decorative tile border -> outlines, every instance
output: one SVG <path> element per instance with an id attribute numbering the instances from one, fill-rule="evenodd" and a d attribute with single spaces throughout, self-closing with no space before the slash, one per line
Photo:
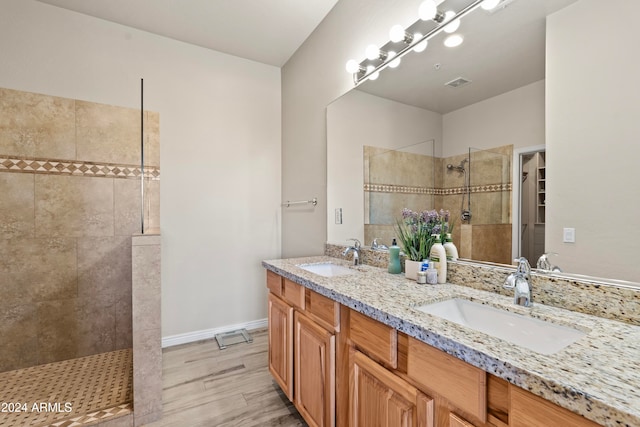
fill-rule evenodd
<path id="1" fill-rule="evenodd" d="M 140 178 L 141 172 L 141 166 L 94 162 L 78 160 L 45 159 L 39 158 L 21 158 L 3 155 L 0 155 L 0 172 L 31 173 L 61 175 L 68 175 L 90 177 L 100 177 L 130 179 L 135 179 Z M 153 180 L 160 180 L 160 168 L 155 166 L 145 166 L 144 173 L 146 178 Z"/>
<path id="2" fill-rule="evenodd" d="M 364 184 L 364 192 L 370 192 L 393 193 L 414 194 L 437 195 L 446 195 L 465 194 L 467 191 L 465 187 L 443 188 L 416 187 L 412 186 L 406 186 L 387 184 Z M 512 191 L 512 183 L 501 183 L 499 184 L 491 184 L 472 186 L 469 189 L 471 193 L 486 193 L 495 192 Z"/>
<path id="3" fill-rule="evenodd" d="M 367 192 L 399 193 L 412 194 L 423 194 L 432 195 L 437 194 L 435 188 L 422 187 L 406 186 L 395 185 L 387 184 L 364 184 L 364 191 Z"/>

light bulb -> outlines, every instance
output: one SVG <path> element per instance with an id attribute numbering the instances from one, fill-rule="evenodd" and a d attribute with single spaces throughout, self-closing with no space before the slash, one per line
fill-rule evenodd
<path id="1" fill-rule="evenodd" d="M 399 66 L 401 61 L 401 58 L 397 58 L 392 60 L 389 62 L 389 67 L 391 68 L 395 68 Z M 393 51 L 389 51 L 388 54 L 388 58 L 390 59 L 396 57 L 397 53 Z"/>
<path id="2" fill-rule="evenodd" d="M 486 10 L 490 10 L 496 7 L 500 2 L 500 0 L 484 0 L 480 5 L 482 9 Z"/>
<path id="3" fill-rule="evenodd" d="M 426 48 L 428 44 L 428 40 L 424 40 L 413 47 L 413 51 L 418 53 L 423 52 Z M 422 38 L 424 36 L 420 33 L 415 33 L 414 36 L 414 40 L 418 40 Z"/>
<path id="4" fill-rule="evenodd" d="M 368 77 L 369 80 L 376 80 L 379 76 L 379 72 L 375 72 Z M 370 64 L 367 68 L 367 73 L 369 73 L 375 69 L 375 67 L 371 65 Z"/>
<path id="5" fill-rule="evenodd" d="M 365 50 L 365 55 L 367 59 L 372 60 L 379 59 L 380 54 L 380 50 L 379 49 L 376 45 L 372 44 L 370 46 L 369 44 Z"/>
<path id="6" fill-rule="evenodd" d="M 458 19 L 455 20 L 449 23 L 448 22 L 457 14 L 453 11 L 447 11 L 445 14 L 444 23 L 446 23 L 445 28 L 444 26 L 444 31 L 448 33 L 452 33 L 454 32 L 459 28 L 460 24 L 460 20 Z"/>
<path id="7" fill-rule="evenodd" d="M 456 47 L 462 44 L 464 39 L 461 35 L 457 34 L 455 34 L 448 36 L 444 41 L 444 45 L 447 47 Z"/>
<path id="8" fill-rule="evenodd" d="M 437 13 L 437 7 L 434 0 L 424 0 L 419 7 L 418 15 L 420 19 L 424 21 L 432 20 L 436 17 Z"/>
<path id="9" fill-rule="evenodd" d="M 400 25 L 395 25 L 390 29 L 389 34 L 390 40 L 395 43 L 403 41 L 405 39 L 405 35 L 406 33 L 404 28 Z"/>
<path id="10" fill-rule="evenodd" d="M 360 66 L 355 60 L 351 59 L 352 60 L 347 61 L 346 66 L 346 71 L 349 73 L 353 74 L 358 72 L 359 70 L 360 72 Z"/>

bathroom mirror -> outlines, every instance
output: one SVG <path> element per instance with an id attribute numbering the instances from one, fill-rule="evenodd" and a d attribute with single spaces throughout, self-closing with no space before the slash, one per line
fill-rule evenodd
<path id="1" fill-rule="evenodd" d="M 601 18 L 604 7 L 591 0 L 510 0 L 492 13 L 478 10 L 464 19 L 459 31 L 464 37 L 464 44 L 452 49 L 442 47 L 442 37 L 431 39 L 426 52 L 405 55 L 399 68 L 382 70 L 377 81 L 367 81 L 329 105 L 327 109 L 328 195 L 328 242 L 342 244 L 349 237 L 365 238 L 365 192 L 363 188 L 363 147 L 396 148 L 427 140 L 434 140 L 434 157 L 441 160 L 434 179 L 462 179 L 455 171 L 445 169 L 447 165 L 458 166 L 469 151 L 501 151 L 508 158 L 512 177 L 499 195 L 511 205 L 505 212 L 504 203 L 500 204 L 503 219 L 509 224 L 513 224 L 514 204 L 519 204 L 519 192 L 512 188 L 523 177 L 519 167 L 519 155 L 528 148 L 546 146 L 545 163 L 546 214 L 544 235 L 547 250 L 560 253 L 551 260 L 567 272 L 639 282 L 640 278 L 628 256 L 618 256 L 613 264 L 603 266 L 600 243 L 610 247 L 639 234 L 636 227 L 611 228 L 602 239 L 592 239 L 591 233 L 603 216 L 590 216 L 595 210 L 581 189 L 597 178 L 598 174 L 581 172 L 602 169 L 602 159 L 576 147 L 576 141 L 585 137 L 573 136 L 557 126 L 566 122 L 566 128 L 584 128 L 587 124 L 580 115 L 573 117 L 555 106 L 562 102 L 565 109 L 570 96 L 559 84 L 569 78 L 568 74 L 583 64 L 570 53 L 568 39 L 578 38 L 598 23 L 607 26 L 614 26 Z M 630 197 L 619 190 L 606 193 L 608 206 L 625 206 Z M 637 168 L 616 171 L 614 181 L 639 182 Z M 575 229 L 576 242 L 562 242 L 561 232 L 573 226 L 583 227 Z M 511 257 L 511 236 L 498 235 L 497 244 L 504 245 Z M 587 206 L 577 214 L 568 214 L 567 203 Z M 439 8 L 459 8 L 461 1 L 444 1 Z M 553 14 L 561 15 L 551 27 L 545 18 Z M 582 176 L 587 180 L 578 184 L 570 181 L 572 176 Z M 603 133 L 604 120 L 592 134 Z M 607 144 L 624 144 L 628 142 L 607 139 Z M 618 75 L 609 63 L 609 77 Z M 573 152 L 585 154 L 578 163 Z M 475 195 L 471 192 L 471 209 L 473 213 Z M 561 27 L 562 22 L 571 25 L 571 31 Z M 563 209 L 553 210 L 553 201 Z M 337 209 L 343 221 L 338 224 Z M 582 102 L 586 107 L 598 104 Z M 608 41 L 617 37 L 611 32 Z M 521 175 L 513 179 L 514 171 Z M 566 149 L 573 153 L 567 158 Z"/>

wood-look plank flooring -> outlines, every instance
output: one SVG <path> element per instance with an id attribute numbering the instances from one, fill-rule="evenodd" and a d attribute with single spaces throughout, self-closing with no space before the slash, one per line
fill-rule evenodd
<path id="1" fill-rule="evenodd" d="M 268 370 L 268 358 L 267 329 L 249 331 L 253 338 L 253 342 L 232 345 L 221 351 L 215 339 L 163 349 L 163 418 L 146 426 L 153 427 L 259 427 L 284 426 L 288 427 L 307 426 L 297 411 L 273 380 Z"/>

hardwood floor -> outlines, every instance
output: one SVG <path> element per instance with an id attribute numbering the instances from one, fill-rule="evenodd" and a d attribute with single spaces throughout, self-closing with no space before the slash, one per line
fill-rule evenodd
<path id="1" fill-rule="evenodd" d="M 267 329 L 250 331 L 254 342 L 229 346 L 223 350 L 219 350 L 216 340 L 210 340 L 168 348 L 163 351 L 163 419 L 147 425 L 151 427 L 232 427 L 307 426 L 292 404 L 288 400 L 269 374 L 267 364 Z"/>

